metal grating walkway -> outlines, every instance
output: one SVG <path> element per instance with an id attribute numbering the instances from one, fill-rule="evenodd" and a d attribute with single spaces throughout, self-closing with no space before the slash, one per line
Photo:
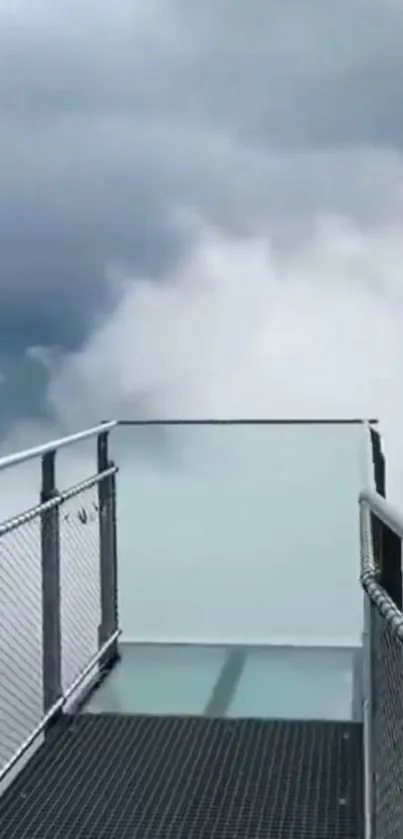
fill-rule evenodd
<path id="1" fill-rule="evenodd" d="M 360 724 L 348 723 L 214 719 L 208 718 L 101 715 L 86 714 L 78 717 L 43 746 L 0 800 L 0 835 L 9 839 L 189 839 L 341 839 L 362 839 L 362 732 Z"/>

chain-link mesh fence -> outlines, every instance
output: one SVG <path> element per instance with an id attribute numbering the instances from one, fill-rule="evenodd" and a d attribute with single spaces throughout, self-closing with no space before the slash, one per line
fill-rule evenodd
<path id="1" fill-rule="evenodd" d="M 371 724 L 374 822 L 374 837 L 381 839 L 400 839 L 403 835 L 403 642 L 396 635 L 395 626 L 384 617 L 375 604 L 371 602 L 371 637 L 372 659 L 372 720 Z"/>
<path id="2" fill-rule="evenodd" d="M 38 724 L 43 716 L 42 639 L 42 591 L 40 535 L 40 520 L 37 516 L 8 530 L 0 526 L 0 770 L 6 765 L 21 744 Z"/>
<path id="3" fill-rule="evenodd" d="M 367 783 L 368 794 L 366 803 L 370 833 L 374 839 L 400 839 L 403 835 L 403 614 L 386 587 L 393 591 L 400 603 L 402 594 L 400 589 L 401 553 L 400 537 L 374 513 L 369 502 L 364 497 L 361 501 L 360 513 L 361 531 L 361 580 L 369 606 L 367 611 L 368 621 L 364 652 L 367 658 L 369 677 L 367 688 L 366 702 L 369 710 L 365 723 L 365 736 Z M 385 579 L 385 586 L 380 583 Z"/>
<path id="4" fill-rule="evenodd" d="M 59 492 L 55 487 L 54 452 L 44 456 L 42 464 L 42 503 L 0 525 L 0 780 L 4 777 L 18 757 L 45 728 L 48 720 L 70 698 L 81 680 L 117 656 L 116 563 L 115 478 L 116 468 L 108 461 L 106 435 L 102 432 L 98 444 L 99 472 L 72 488 Z"/>
<path id="5" fill-rule="evenodd" d="M 82 672 L 98 649 L 98 629 L 101 621 L 100 580 L 100 549 L 98 483 L 93 485 L 76 495 L 69 498 L 60 506 L 60 565 L 61 587 L 61 628 L 62 650 L 62 686 L 65 691 Z"/>

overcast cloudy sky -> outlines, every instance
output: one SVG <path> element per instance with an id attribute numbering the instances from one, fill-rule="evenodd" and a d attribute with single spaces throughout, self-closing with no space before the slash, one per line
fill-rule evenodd
<path id="1" fill-rule="evenodd" d="M 403 3 L 399 0 L 286 0 L 276 2 L 223 0 L 103 0 L 0 0 L 0 371 L 2 379 L 1 423 L 3 434 L 18 419 L 52 415 L 69 427 L 110 415 L 161 414 L 252 414 L 385 413 L 389 418 L 400 409 L 399 383 L 403 386 L 403 248 L 401 232 L 403 197 Z"/>

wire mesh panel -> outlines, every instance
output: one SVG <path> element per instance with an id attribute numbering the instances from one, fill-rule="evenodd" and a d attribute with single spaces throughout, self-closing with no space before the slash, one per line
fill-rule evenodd
<path id="1" fill-rule="evenodd" d="M 396 635 L 394 624 L 386 621 L 375 604 L 371 604 L 372 678 L 373 682 L 372 715 L 373 791 L 374 820 L 375 834 L 376 839 L 401 839 L 403 832 L 403 643 Z"/>
<path id="2" fill-rule="evenodd" d="M 21 744 L 38 724 L 43 715 L 42 640 L 42 591 L 40 517 L 36 516 L 7 531 L 0 527 L 0 771 L 8 762 Z"/>
<path id="3" fill-rule="evenodd" d="M 369 666 L 369 683 L 367 687 L 366 706 L 369 710 L 364 726 L 367 763 L 366 804 L 367 820 L 367 835 L 375 839 L 400 839 L 403 835 L 403 624 L 402 601 L 402 550 L 403 524 L 380 495 L 370 495 L 366 492 L 361 495 L 360 519 L 361 539 L 361 581 L 368 599 L 366 603 L 369 607 L 369 633 L 365 638 L 365 653 Z"/>
<path id="4" fill-rule="evenodd" d="M 0 782 L 14 769 L 18 770 L 20 756 L 37 743 L 39 735 L 47 733 L 50 723 L 64 710 L 69 699 L 85 686 L 85 679 L 112 665 L 118 659 L 117 640 L 119 633 L 117 621 L 115 479 L 117 469 L 108 457 L 108 432 L 102 427 L 83 432 L 85 439 L 97 431 L 97 472 L 79 484 L 60 491 L 56 479 L 56 446 L 45 446 L 41 453 L 42 482 L 37 491 L 41 498 L 36 506 L 0 524 Z"/>
<path id="5" fill-rule="evenodd" d="M 62 690 L 67 689 L 85 668 L 98 649 L 98 635 L 101 616 L 100 572 L 100 550 L 98 484 L 94 482 L 92 486 L 69 498 L 62 504 L 60 512 L 60 568 L 61 592 Z"/>

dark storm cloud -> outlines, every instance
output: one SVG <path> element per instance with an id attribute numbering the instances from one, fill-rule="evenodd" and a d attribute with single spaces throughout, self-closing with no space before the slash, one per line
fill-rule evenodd
<path id="1" fill-rule="evenodd" d="M 182 206 L 200 211 L 211 220 L 225 225 L 252 224 L 254 218 L 314 212 L 317 207 L 365 215 L 389 200 L 403 137 L 401 79 L 403 68 L 401 45 L 403 6 L 383 0 L 352 0 L 336 3 L 289 0 L 273 4 L 257 0 L 245 3 L 226 0 L 147 2 L 120 0 L 116 3 L 70 0 L 26 2 L 19 1 L 0 9 L 0 356 L 21 358 L 31 344 L 78 346 L 96 317 L 110 305 L 110 290 L 105 279 L 108 264 L 120 265 L 134 276 L 146 274 L 157 278 L 185 244 L 175 224 L 175 211 Z M 376 144 L 388 150 L 376 181 L 368 175 L 364 150 Z M 33 394 L 22 386 L 16 390 L 32 403 Z M 347 200 L 340 173 L 351 181 Z"/>
<path id="2" fill-rule="evenodd" d="M 35 118 L 46 115 L 61 116 L 71 113 L 125 114 L 142 119 L 152 114 L 166 119 L 170 125 L 181 123 L 226 128 L 259 134 L 272 147 L 302 148 L 377 141 L 394 146 L 402 141 L 400 77 L 403 66 L 401 42 L 403 7 L 380 0 L 344 0 L 337 4 L 307 0 L 268 4 L 257 0 L 244 4 L 218 0 L 197 4 L 182 0 L 171 0 L 167 3 L 151 3 L 149 14 L 140 12 L 138 2 L 126 0 L 115 5 L 89 2 L 85 9 L 61 0 L 41 13 L 30 11 L 37 24 L 14 16 L 3 24 L 0 60 L 0 98 L 6 113 L 23 113 Z"/>

